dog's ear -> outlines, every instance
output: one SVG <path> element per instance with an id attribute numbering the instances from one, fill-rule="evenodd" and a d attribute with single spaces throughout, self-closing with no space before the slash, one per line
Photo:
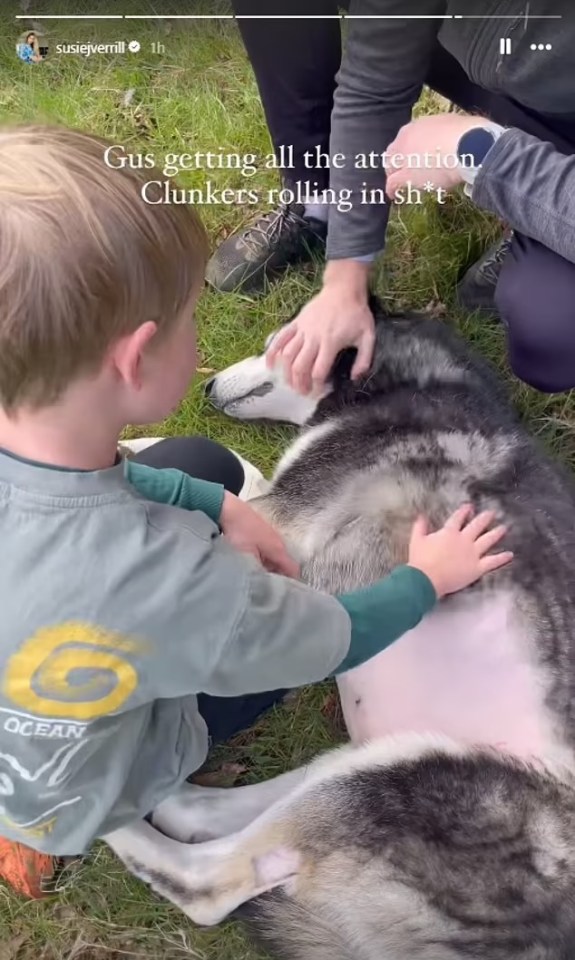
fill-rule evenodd
<path id="1" fill-rule="evenodd" d="M 337 356 L 329 378 L 334 388 L 340 387 L 351 380 L 351 373 L 357 354 L 357 348 L 349 348 L 340 352 Z"/>
<path id="2" fill-rule="evenodd" d="M 351 372 L 357 356 L 357 348 L 349 348 L 339 353 L 334 364 L 331 376 L 331 380 L 335 388 L 339 387 L 351 381 Z M 368 306 L 374 318 L 376 325 L 386 320 L 387 314 L 380 299 L 370 289 L 368 295 Z"/>
<path id="3" fill-rule="evenodd" d="M 350 348 L 340 352 L 336 358 L 330 377 L 331 382 L 337 387 L 351 380 L 351 373 L 357 354 L 356 348 Z M 387 315 L 382 303 L 376 295 L 370 290 L 368 296 L 368 306 L 373 315 L 376 324 L 384 321 Z M 286 325 L 292 321 L 299 315 L 305 304 L 301 304 L 286 322 Z"/>
<path id="4" fill-rule="evenodd" d="M 380 323 L 386 319 L 386 312 L 380 299 L 370 290 L 368 297 L 368 305 L 376 323 Z"/>

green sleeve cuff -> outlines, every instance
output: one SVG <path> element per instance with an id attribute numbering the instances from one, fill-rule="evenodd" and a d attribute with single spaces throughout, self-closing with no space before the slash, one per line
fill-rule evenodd
<path id="1" fill-rule="evenodd" d="M 437 601 L 437 595 L 429 578 L 419 569 L 409 566 L 402 566 L 397 568 L 387 577 L 366 588 L 338 596 L 337 599 L 347 612 L 351 621 L 351 643 L 346 657 L 335 671 L 336 675 L 354 668 L 380 653 L 405 633 L 414 628 L 428 612 L 432 610 Z"/>
<path id="2" fill-rule="evenodd" d="M 215 522 L 219 522 L 225 491 L 225 486 L 194 478 L 177 469 L 158 469 L 127 459 L 125 463 L 125 477 L 144 498 L 152 501 L 177 506 L 183 509 L 203 512 Z"/>

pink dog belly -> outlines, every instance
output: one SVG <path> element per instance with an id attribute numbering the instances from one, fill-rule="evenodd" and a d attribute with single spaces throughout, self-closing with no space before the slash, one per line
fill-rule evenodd
<path id="1" fill-rule="evenodd" d="M 338 682 L 344 716 L 351 741 L 357 743 L 399 732 L 442 733 L 462 742 L 489 744 L 521 756 L 541 755 L 551 741 L 548 719 L 543 708 L 543 677 L 528 659 L 532 643 L 521 632 L 521 622 L 508 595 L 496 594 L 438 609 L 376 658 L 340 677 Z"/>

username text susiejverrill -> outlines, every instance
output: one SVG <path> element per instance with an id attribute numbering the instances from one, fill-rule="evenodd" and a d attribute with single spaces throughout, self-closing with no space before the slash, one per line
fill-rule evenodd
<path id="1" fill-rule="evenodd" d="M 107 54 L 125 54 L 128 49 L 128 43 L 122 39 L 113 43 L 96 43 L 88 42 L 58 43 L 55 48 L 57 53 L 62 54 L 73 54 L 88 57 L 92 55 Z"/>

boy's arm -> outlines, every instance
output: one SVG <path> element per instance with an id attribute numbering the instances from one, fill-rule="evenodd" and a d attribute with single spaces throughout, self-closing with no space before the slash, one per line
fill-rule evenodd
<path id="1" fill-rule="evenodd" d="M 212 676 L 210 694 L 224 696 L 229 680 L 247 690 L 253 673 L 270 671 L 262 690 L 283 686 L 293 687 L 325 679 L 356 667 L 380 653 L 408 631 L 414 628 L 435 605 L 437 598 L 432 584 L 421 571 L 405 566 L 396 569 L 387 577 L 368 587 L 336 597 L 322 593 L 295 581 L 265 573 L 252 577 L 244 610 L 217 669 Z"/>
<path id="2" fill-rule="evenodd" d="M 171 468 L 157 469 L 126 458 L 125 465 L 125 476 L 128 481 L 145 499 L 182 508 L 188 510 L 196 510 L 206 513 L 215 523 L 219 523 L 225 490 L 223 485 L 193 478 L 182 471 Z"/>
<path id="3" fill-rule="evenodd" d="M 360 590 L 334 598 L 293 579 L 265 572 L 257 561 L 234 550 L 210 520 L 201 513 L 184 514 L 149 504 L 147 576 L 130 578 L 142 601 L 137 604 L 142 634 L 156 639 L 154 661 L 146 669 L 151 700 L 200 692 L 218 696 L 232 696 L 307 684 L 350 669 L 373 657 L 419 623 L 440 597 L 463 589 L 512 560 L 511 552 L 490 553 L 507 531 L 502 525 L 491 528 L 495 514 L 486 510 L 468 521 L 472 511 L 468 504 L 455 511 L 438 531 L 428 534 L 425 519 L 419 518 L 413 526 L 409 548 L 409 565 L 397 569 L 387 578 Z M 177 536 L 165 537 L 167 523 Z M 123 603 L 129 603 L 128 591 L 123 591 Z M 153 530 L 162 538 L 154 545 Z M 141 593 L 145 578 L 150 585 Z"/>
<path id="4" fill-rule="evenodd" d="M 437 601 L 435 588 L 427 576 L 419 569 L 409 566 L 401 566 L 392 571 L 390 575 L 370 586 L 336 597 L 348 614 L 351 622 L 351 642 L 347 655 L 335 672 L 339 674 L 351 669 L 370 659 L 418 624 L 425 614 L 432 610 Z"/>
<path id="5" fill-rule="evenodd" d="M 415 627 L 436 602 L 436 594 L 429 580 L 419 571 L 404 566 L 372 586 L 336 598 L 312 589 L 302 583 L 256 570 L 251 575 L 243 611 L 219 661 L 210 677 L 208 693 L 221 696 L 244 692 L 298 686 L 319 681 L 357 666 L 379 653 L 409 630 Z M 254 678 L 261 678 L 261 684 L 254 689 Z"/>
<path id="6" fill-rule="evenodd" d="M 155 698 L 180 696 L 201 692 L 217 696 L 231 696 L 306 685 L 357 665 L 376 654 L 418 623 L 435 602 L 435 592 L 423 574 L 406 567 L 375 586 L 337 598 L 318 591 L 296 580 L 266 572 L 254 559 L 238 553 L 197 514 L 178 519 L 179 537 L 167 548 L 169 559 L 155 591 L 147 591 L 144 603 L 139 605 L 144 633 L 155 618 L 157 626 L 150 634 L 162 638 L 145 669 L 146 681 Z M 204 538 L 194 548 L 184 533 L 203 528 Z M 158 610 L 165 611 L 165 621 L 158 623 Z M 182 546 L 184 560 L 178 557 Z M 146 613 L 148 603 L 154 612 Z"/>

